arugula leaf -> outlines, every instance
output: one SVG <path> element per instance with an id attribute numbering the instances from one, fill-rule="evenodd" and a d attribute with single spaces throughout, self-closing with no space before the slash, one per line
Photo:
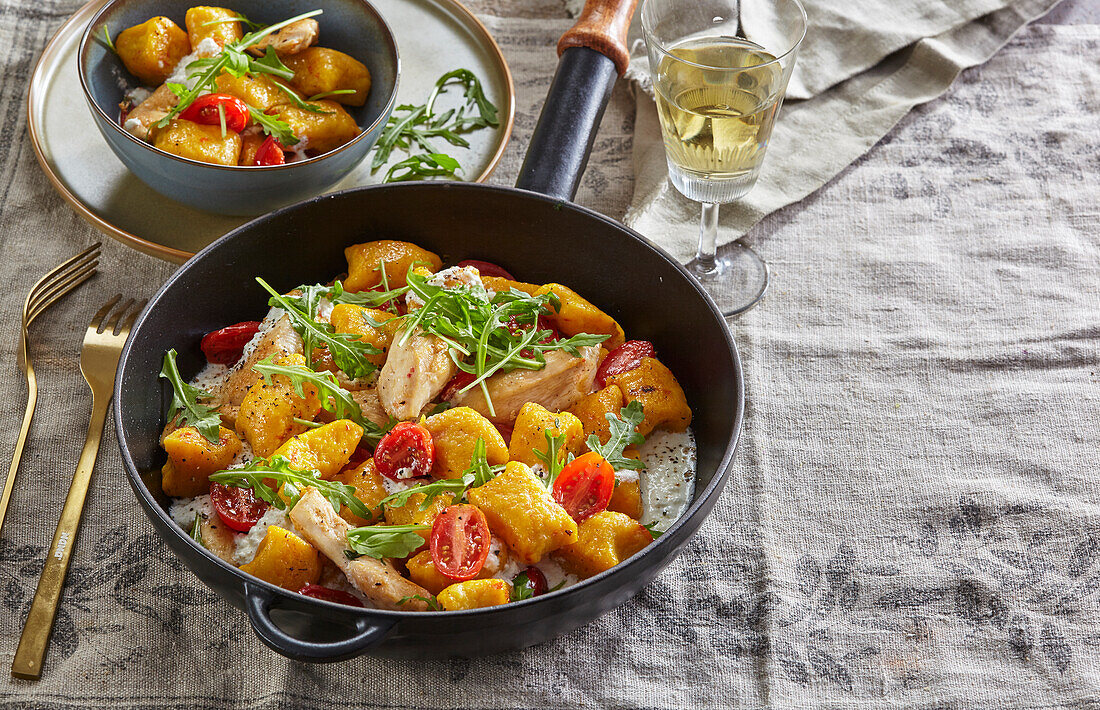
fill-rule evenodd
<path id="1" fill-rule="evenodd" d="M 425 602 L 432 611 L 443 611 L 443 609 L 437 598 L 433 595 L 429 595 L 429 597 L 425 597 L 421 595 L 412 595 L 404 597 L 397 602 L 397 605 L 402 605 L 412 600 L 420 600 Z"/>
<path id="2" fill-rule="evenodd" d="M 356 490 L 353 486 L 321 479 L 318 471 L 294 469 L 287 458 L 281 455 L 274 455 L 268 460 L 256 459 L 245 467 L 223 470 L 210 475 L 209 480 L 231 486 L 252 489 L 256 496 L 281 510 L 288 509 L 287 503 L 279 494 L 279 488 L 291 499 L 290 509 L 297 503 L 306 487 L 313 487 L 339 512 L 341 504 L 347 506 L 353 514 L 366 519 L 373 517 L 372 510 L 356 497 Z M 264 479 L 272 479 L 278 484 L 278 488 L 271 487 Z"/>
<path id="3" fill-rule="evenodd" d="M 624 449 L 632 445 L 636 446 L 644 443 L 644 436 L 636 432 L 634 428 L 644 420 L 643 404 L 638 400 L 634 400 L 621 410 L 619 416 L 609 412 L 606 417 L 610 425 L 611 434 L 607 444 L 601 444 L 597 435 L 590 435 L 586 442 L 589 448 L 604 457 L 616 471 L 644 469 L 644 464 L 640 461 L 623 456 Z"/>
<path id="4" fill-rule="evenodd" d="M 357 92 L 353 89 L 338 89 L 336 90 L 324 92 L 308 97 L 306 100 L 311 102 L 330 97 L 330 96 L 339 95 L 355 94 Z"/>
<path id="5" fill-rule="evenodd" d="M 454 177 L 461 167 L 457 160 L 447 154 L 434 152 L 430 153 L 413 155 L 391 166 L 383 179 L 384 183 L 408 181 L 421 179 L 425 177 Z"/>
<path id="6" fill-rule="evenodd" d="M 219 115 L 219 120 L 222 140 L 226 138 L 227 132 L 226 134 L 227 129 L 226 125 L 224 105 L 220 103 L 217 106 L 217 111 Z"/>
<path id="7" fill-rule="evenodd" d="M 372 345 L 361 341 L 356 334 L 337 333 L 330 324 L 318 322 L 301 308 L 295 297 L 284 296 L 275 291 L 269 284 L 260 277 L 256 277 L 256 281 L 271 294 L 270 305 L 281 308 L 286 311 L 294 328 L 305 341 L 308 336 L 314 344 L 324 344 L 328 349 L 337 367 L 353 379 L 364 377 L 378 369 L 366 356 L 383 352 Z"/>
<path id="8" fill-rule="evenodd" d="M 259 23 L 254 22 L 249 19 L 242 13 L 237 13 L 235 16 L 227 18 L 221 18 L 205 22 L 199 26 L 203 27 L 232 22 L 241 22 L 251 29 L 256 30 L 263 29 L 265 26 Z"/>
<path id="9" fill-rule="evenodd" d="M 312 113 L 330 116 L 333 112 L 309 103 L 315 100 L 311 98 L 307 101 L 302 99 L 295 90 L 278 81 L 271 80 L 289 99 L 291 104 L 297 108 Z M 268 57 L 262 60 L 257 60 L 253 65 L 263 62 L 271 66 L 270 70 L 265 68 L 264 71 L 288 79 L 293 79 L 293 72 L 280 61 L 272 48 L 268 47 Z M 342 91 L 334 91 L 327 94 L 340 93 L 345 93 Z M 355 93 L 351 89 L 349 93 Z"/>
<path id="10" fill-rule="evenodd" d="M 297 144 L 300 141 L 294 133 L 290 124 L 278 117 L 261 112 L 250 106 L 249 111 L 251 117 L 263 129 L 265 133 L 274 137 L 279 143 L 288 148 Z"/>
<path id="11" fill-rule="evenodd" d="M 268 46 L 264 55 L 262 58 L 252 60 L 249 64 L 249 71 L 254 74 L 259 74 L 264 73 L 274 75 L 289 81 L 293 79 L 295 73 L 280 60 L 273 47 Z M 297 99 L 297 94 L 280 83 L 276 82 L 279 87 Z"/>
<path id="12" fill-rule="evenodd" d="M 643 526 L 649 531 L 651 535 L 655 540 L 660 537 L 665 533 L 656 529 L 658 522 L 654 522 Z"/>
<path id="13" fill-rule="evenodd" d="M 530 585 L 530 580 L 525 570 L 517 575 L 514 579 L 512 588 L 511 601 L 521 601 L 530 598 L 534 596 L 533 590 Z"/>
<path id="14" fill-rule="evenodd" d="M 379 509 L 388 506 L 392 508 L 402 507 L 408 504 L 412 496 L 419 493 L 425 496 L 419 507 L 420 510 L 426 510 L 434 498 L 447 493 L 451 493 L 455 502 L 463 500 L 468 489 L 479 487 L 491 481 L 505 466 L 489 466 L 487 459 L 487 450 L 484 440 L 480 438 L 476 442 L 470 465 L 459 479 L 444 479 L 408 488 L 385 497 L 378 504 Z"/>
<path id="15" fill-rule="evenodd" d="M 191 538 L 197 542 L 201 547 L 206 547 L 202 536 L 200 524 L 202 519 L 201 515 L 196 514 L 190 533 Z"/>
<path id="16" fill-rule="evenodd" d="M 395 148 L 409 153 L 409 158 L 390 168 L 383 182 L 417 179 L 423 177 L 454 177 L 459 163 L 434 147 L 433 139 L 441 139 L 457 147 L 469 147 L 469 142 L 461 135 L 477 129 L 499 126 L 498 110 L 486 97 L 480 80 L 468 69 L 460 68 L 447 73 L 438 79 L 425 104 L 419 105 L 404 104 L 397 107 L 387 122 L 386 128 L 375 145 L 371 169 L 374 173 L 388 161 Z M 460 85 L 463 89 L 463 101 L 459 106 L 437 115 L 434 111 L 435 103 L 450 85 Z M 422 152 L 413 154 L 414 149 Z M 399 170 L 407 171 L 398 175 Z"/>
<path id="17" fill-rule="evenodd" d="M 550 430 L 546 429 L 544 433 L 547 443 L 547 451 L 541 451 L 537 449 L 533 449 L 534 454 L 545 466 L 548 472 L 548 476 L 544 481 L 548 489 L 552 489 L 555 481 L 565 466 L 561 460 L 560 454 L 564 447 L 566 437 L 564 433 L 555 436 L 551 435 Z M 555 419 L 554 424 L 556 428 L 561 429 L 560 420 Z"/>
<path id="18" fill-rule="evenodd" d="M 330 412 L 338 419 L 350 419 L 364 429 L 363 439 L 375 445 L 380 439 L 396 422 L 391 422 L 387 427 L 382 427 L 363 416 L 361 408 L 349 392 L 341 387 L 333 373 L 326 371 L 316 372 L 305 366 L 297 365 L 280 365 L 273 363 L 273 355 L 253 365 L 252 369 L 262 375 L 266 383 L 271 384 L 273 375 L 283 375 L 289 379 L 298 397 L 305 397 L 304 384 L 310 384 L 317 388 L 322 408 Z M 302 422 L 308 425 L 315 426 L 314 422 Z"/>
<path id="19" fill-rule="evenodd" d="M 336 280 L 324 296 L 333 304 L 349 304 L 375 308 L 405 294 L 408 290 L 407 286 L 385 291 L 368 290 L 357 292 L 349 292 L 344 289 L 341 281 Z"/>
<path id="20" fill-rule="evenodd" d="M 216 409 L 199 403 L 199 399 L 209 399 L 214 396 L 208 392 L 183 381 L 176 364 L 177 353 L 174 348 L 165 353 L 161 371 L 159 376 L 169 380 L 173 389 L 173 397 L 167 417 L 170 422 L 178 418 L 181 426 L 194 426 L 206 440 L 212 443 L 219 443 L 221 419 Z"/>
<path id="21" fill-rule="evenodd" d="M 379 558 L 404 558 L 424 545 L 424 539 L 418 532 L 430 530 L 432 526 L 424 524 L 411 524 L 409 525 L 380 525 L 352 528 L 347 531 L 347 542 L 351 550 L 359 554 Z"/>
<path id="22" fill-rule="evenodd" d="M 103 29 L 104 39 L 104 43 L 108 49 L 110 49 L 113 53 L 118 54 L 118 51 L 115 45 L 110 36 L 109 30 L 106 24 Z"/>
<path id="23" fill-rule="evenodd" d="M 481 83 L 473 72 L 467 69 L 461 68 L 444 74 L 437 82 L 427 102 L 429 115 L 435 101 L 449 83 L 459 83 L 465 87 L 464 97 L 467 102 L 467 107 L 474 106 L 478 109 L 479 115 L 477 119 L 468 119 L 464 125 L 481 125 L 494 126 L 498 125 L 497 108 L 486 97 Z"/>
<path id="24" fill-rule="evenodd" d="M 551 293 L 534 296 L 514 289 L 492 295 L 482 286 L 443 287 L 428 283 L 431 277 L 416 273 L 411 267 L 405 276 L 408 288 L 424 305 L 400 318 L 404 321 L 402 344 L 418 330 L 438 337 L 448 345 L 450 356 L 459 369 L 476 376 L 460 393 L 479 386 L 486 398 L 491 415 L 496 413 L 484 381 L 497 372 L 507 372 L 517 369 L 539 370 L 545 367 L 544 351 L 563 349 L 575 355 L 579 347 L 601 343 L 610 336 L 603 334 L 579 334 L 567 339 L 552 340 L 552 331 L 539 327 L 539 317 L 547 315 L 558 298 Z"/>
<path id="25" fill-rule="evenodd" d="M 325 288 L 319 285 L 303 285 L 296 288 L 297 294 L 288 294 L 284 297 L 296 306 L 298 311 L 310 319 L 316 320 L 321 300 L 324 294 Z M 303 346 L 303 354 L 307 363 L 313 363 L 313 351 L 316 341 L 315 335 L 310 331 L 302 332 Z"/>
<path id="26" fill-rule="evenodd" d="M 462 480 L 467 482 L 467 488 L 474 488 L 482 486 L 494 479 L 499 472 L 504 470 L 504 465 L 491 466 L 487 460 L 487 450 L 484 440 L 479 438 L 475 446 L 470 465 L 463 473 Z"/>

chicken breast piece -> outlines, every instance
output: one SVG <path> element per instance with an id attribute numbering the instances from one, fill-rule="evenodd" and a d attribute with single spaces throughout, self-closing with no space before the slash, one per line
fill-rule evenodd
<path id="1" fill-rule="evenodd" d="M 415 333 L 402 345 L 403 333 L 398 333 L 394 338 L 378 380 L 378 392 L 382 406 L 389 415 L 400 420 L 409 420 L 418 416 L 424 407 L 438 395 L 455 374 L 457 368 L 448 354 L 448 345 L 437 336 Z"/>
<path id="2" fill-rule="evenodd" d="M 267 47 L 271 46 L 279 56 L 296 54 L 315 44 L 318 40 L 319 32 L 319 23 L 310 17 L 290 24 L 278 31 L 263 38 L 246 50 L 256 56 L 263 56 L 266 52 Z"/>
<path id="3" fill-rule="evenodd" d="M 123 128 L 128 132 L 140 139 L 146 141 L 150 140 L 150 132 L 154 124 L 164 118 L 168 113 L 178 103 L 179 99 L 168 87 L 166 83 L 159 87 L 147 98 L 128 113 Z"/>
<path id="4" fill-rule="evenodd" d="M 515 421 L 521 407 L 528 402 L 534 402 L 553 412 L 561 411 L 571 406 L 591 391 L 599 361 L 599 347 L 588 346 L 577 349 L 581 357 L 575 357 L 563 350 L 548 351 L 545 355 L 546 366 L 541 370 L 517 370 L 493 375 L 485 381 L 496 413 L 491 414 L 482 389 L 476 387 L 455 397 L 451 404 L 472 408 L 495 423 L 511 424 Z"/>
<path id="5" fill-rule="evenodd" d="M 426 602 L 419 599 L 408 599 L 404 604 L 398 604 L 402 599 L 417 596 L 427 599 L 431 596 L 428 591 L 402 576 L 389 561 L 363 556 L 349 561 L 345 553 L 349 548 L 346 543 L 349 524 L 334 511 L 332 506 L 315 488 L 306 488 L 302 496 L 289 515 L 295 527 L 304 539 L 319 550 L 342 570 L 352 584 L 379 608 L 393 610 L 424 611 L 428 608 Z"/>
<path id="6" fill-rule="evenodd" d="M 360 407 L 362 413 L 365 418 L 383 427 L 390 422 L 390 418 L 383 407 L 378 392 L 377 387 L 372 386 L 359 390 L 351 391 L 351 396 Z"/>
<path id="7" fill-rule="evenodd" d="M 284 355 L 303 352 L 303 342 L 291 325 L 289 317 L 284 314 L 260 339 L 248 357 L 234 365 L 222 387 L 214 395 L 214 406 L 239 407 L 250 387 L 261 378 L 260 374 L 251 369 L 254 364 L 272 355 Z"/>

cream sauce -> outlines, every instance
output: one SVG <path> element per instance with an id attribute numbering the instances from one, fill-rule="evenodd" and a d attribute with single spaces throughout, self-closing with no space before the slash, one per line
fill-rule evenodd
<path id="1" fill-rule="evenodd" d="M 639 475 L 643 508 L 642 522 L 660 532 L 667 530 L 688 508 L 694 496 L 696 465 L 696 446 L 693 432 L 689 429 L 681 433 L 657 431 L 651 433 L 639 450 L 646 467 Z"/>

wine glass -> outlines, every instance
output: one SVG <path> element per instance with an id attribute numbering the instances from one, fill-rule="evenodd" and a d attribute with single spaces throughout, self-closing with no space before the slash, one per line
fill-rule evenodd
<path id="1" fill-rule="evenodd" d="M 689 269 L 711 294 L 725 315 L 741 314 L 760 301 L 766 291 L 769 277 L 767 264 L 750 248 L 737 242 L 717 257 L 716 244 L 719 205 L 737 200 L 749 192 L 757 180 L 769 140 L 807 24 L 805 10 L 798 0 L 643 0 L 642 24 L 671 183 L 687 198 L 702 203 L 699 250 Z"/>

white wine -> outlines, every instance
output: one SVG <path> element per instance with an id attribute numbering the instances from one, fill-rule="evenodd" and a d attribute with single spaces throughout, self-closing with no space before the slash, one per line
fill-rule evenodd
<path id="1" fill-rule="evenodd" d="M 707 202 L 726 202 L 740 197 L 751 189 L 759 172 L 783 93 L 783 71 L 774 56 L 749 41 L 728 37 L 691 38 L 670 49 L 670 55 L 663 56 L 655 76 L 655 91 L 671 177 L 680 191 L 690 198 Z"/>

